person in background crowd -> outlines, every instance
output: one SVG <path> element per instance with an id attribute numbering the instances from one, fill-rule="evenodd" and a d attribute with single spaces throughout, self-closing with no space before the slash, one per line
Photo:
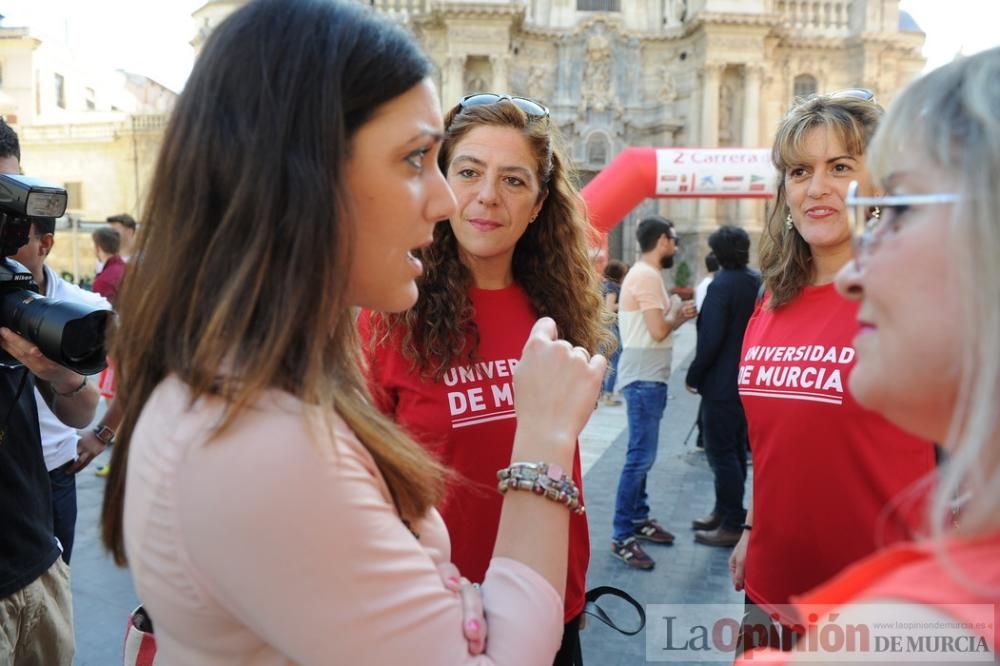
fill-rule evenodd
<path id="1" fill-rule="evenodd" d="M 120 238 L 117 232 L 109 227 L 100 227 L 91 232 L 96 255 L 101 267 L 93 282 L 93 291 L 101 295 L 113 304 L 115 304 L 126 266 L 125 261 L 119 256 Z"/>
<path id="2" fill-rule="evenodd" d="M 95 252 L 102 267 L 92 286 L 94 291 L 102 295 L 117 308 L 117 299 L 127 267 L 124 258 L 120 255 L 121 239 L 117 228 L 132 229 L 127 233 L 134 233 L 134 221 L 128 215 L 109 217 L 109 225 L 95 230 L 92 235 L 95 246 Z M 118 410 L 112 408 L 117 386 L 116 370 L 113 360 L 109 357 L 107 367 L 99 375 L 98 384 L 101 394 L 108 402 L 108 409 L 104 420 L 118 421 L 111 414 L 118 414 Z M 114 439 L 113 426 L 104 432 L 104 440 L 98 440 L 96 433 L 85 433 L 82 440 L 89 455 L 102 449 Z M 110 464 L 97 466 L 94 474 L 105 479 L 110 474 Z M 132 227 L 128 226 L 128 221 L 132 222 Z"/>
<path id="3" fill-rule="evenodd" d="M 752 496 L 742 536 L 729 561 L 735 588 L 746 592 L 746 636 L 755 628 L 771 624 L 770 614 L 779 615 L 781 645 L 787 649 L 796 638 L 790 627 L 798 621 L 779 607 L 884 545 L 911 537 L 919 517 L 915 485 L 935 467 L 929 443 L 902 431 L 877 414 L 859 405 L 845 387 L 856 357 L 853 342 L 859 305 L 839 297 L 832 280 L 850 259 L 852 240 L 845 199 L 850 181 L 869 183 L 864 151 L 883 113 L 868 90 L 852 90 L 802 99 L 785 116 L 778 127 L 772 157 L 779 176 L 776 198 L 762 235 L 760 264 L 767 293 L 749 321 L 744 337 L 738 388 L 746 414 L 754 468 Z"/>
<path id="4" fill-rule="evenodd" d="M 699 283 L 696 287 L 695 294 L 695 301 L 697 309 L 700 312 L 709 286 L 719 269 L 719 262 L 713 252 L 709 252 L 705 257 L 705 265 L 707 274 Z"/>
<path id="5" fill-rule="evenodd" d="M 601 287 L 606 309 L 613 314 L 614 320 L 610 328 L 615 337 L 617 346 L 609 357 L 609 371 L 605 379 L 602 389 L 601 401 L 608 406 L 616 406 L 621 404 L 621 399 L 616 396 L 614 392 L 618 361 L 621 350 L 621 339 L 617 316 L 621 283 L 629 268 L 626 264 L 618 260 L 610 260 L 605 267 Z"/>
<path id="6" fill-rule="evenodd" d="M 740 540 L 745 514 L 743 499 L 747 472 L 746 421 L 736 384 L 744 331 L 754 308 L 761 282 L 759 274 L 747 268 L 751 240 L 743 228 L 725 225 L 710 235 L 708 243 L 722 268 L 708 287 L 708 292 L 697 319 L 697 350 L 686 377 L 688 390 L 701 396 L 699 416 L 705 427 L 705 452 L 715 480 L 715 503 L 709 515 L 693 522 L 696 542 L 712 546 L 732 547 Z"/>
<path id="7" fill-rule="evenodd" d="M 638 543 L 639 539 L 670 546 L 676 537 L 651 518 L 645 479 L 655 460 L 659 442 L 659 427 L 667 402 L 667 381 L 671 373 L 672 345 L 671 334 L 686 321 L 696 316 L 694 302 L 682 303 L 678 297 L 668 297 L 660 272 L 672 266 L 678 240 L 672 222 L 657 215 L 640 221 L 636 233 L 641 255 L 628 272 L 622 284 L 618 312 L 622 343 L 616 387 L 622 390 L 626 400 L 629 439 L 625 462 L 618 482 L 611 548 L 612 554 L 630 567 L 647 570 L 655 567 L 655 562 Z"/>
<path id="8" fill-rule="evenodd" d="M 121 241 L 118 253 L 122 260 L 127 263 L 134 254 L 135 240 L 137 228 L 137 224 L 134 218 L 130 214 L 123 213 L 107 217 L 106 221 L 109 226 L 119 234 Z"/>
<path id="9" fill-rule="evenodd" d="M 137 256 L 121 293 L 120 328 L 111 350 L 119 371 L 122 419 L 113 453 L 102 518 L 102 539 L 119 564 L 129 563 L 136 590 L 155 626 L 158 657 L 170 664 L 476 664 L 551 665 L 562 635 L 571 512 L 580 510 L 578 488 L 565 472 L 573 465 L 576 437 L 592 413 L 607 361 L 561 339 L 553 320 L 544 316 L 531 328 L 513 376 L 518 429 L 501 468 L 504 496 L 496 543 L 480 592 L 451 565 L 451 545 L 436 505 L 443 495 L 445 469 L 376 409 L 366 385 L 355 328 L 355 308 L 399 313 L 413 307 L 424 268 L 413 252 L 429 248 L 436 223 L 455 213 L 455 199 L 436 163 L 444 129 L 430 63 L 403 29 L 355 2 L 328 0 L 253 0 L 229 15 L 209 36 L 172 115 L 152 179 Z"/>
<path id="10" fill-rule="evenodd" d="M 699 283 L 696 287 L 695 294 L 695 301 L 697 309 L 700 312 L 707 290 L 719 268 L 719 263 L 714 254 L 710 251 L 705 257 L 705 265 L 707 274 Z M 701 405 L 699 402 L 699 410 L 696 422 L 697 432 L 696 447 L 700 449 L 704 449 L 704 426 L 702 418 L 702 412 Z M 699 525 L 705 524 L 696 520 L 694 525 L 695 529 L 705 529 Z"/>
<path id="11" fill-rule="evenodd" d="M 998 221 L 1000 169 L 1000 49 L 996 48 L 950 63 L 915 81 L 898 96 L 873 140 L 869 155 L 874 178 L 885 197 L 853 197 L 857 238 L 854 260 L 843 267 L 836 279 L 837 289 L 857 310 L 854 328 L 857 359 L 848 388 L 860 403 L 921 438 L 942 442 L 949 454 L 937 478 L 925 540 L 894 545 L 851 566 L 834 579 L 796 600 L 811 609 L 822 609 L 822 621 L 842 627 L 909 627 L 909 631 L 894 630 L 910 648 L 906 657 L 913 662 L 996 661 L 1000 633 L 1000 411 L 1000 361 L 994 333 L 1000 326 L 1000 225 Z M 817 663 L 817 655 L 795 652 L 776 655 L 755 652 L 740 664 Z M 812 624 L 798 648 L 816 650 L 818 627 Z M 865 654 L 846 654 L 846 643 L 827 661 L 864 660 Z M 889 446 L 882 459 L 888 467 L 905 463 Z M 873 448 L 886 444 L 874 439 Z"/>
<path id="12" fill-rule="evenodd" d="M 418 282 L 420 294 L 414 307 L 403 314 L 381 316 L 361 313 L 362 336 L 369 343 L 372 382 L 380 406 L 462 480 L 453 484 L 440 508 L 452 540 L 453 561 L 470 580 L 481 581 L 487 570 L 501 516 L 502 498 L 495 492 L 496 470 L 510 459 L 516 427 L 510 369 L 518 364 L 521 351 L 538 316 L 551 316 L 565 340 L 589 350 L 611 348 L 611 337 L 587 249 L 588 223 L 579 206 L 579 198 L 546 108 L 535 100 L 485 93 L 468 96 L 447 114 L 439 164 L 457 198 L 458 206 L 447 222 L 436 226 L 433 243 L 416 254 L 427 272 Z M 585 584 L 590 548 L 586 517 L 581 514 L 571 518 L 562 645 L 554 663 L 570 666 L 580 661 L 579 625 L 585 602 Z M 571 477 L 582 490 L 582 473 L 578 451 L 572 461 Z"/>

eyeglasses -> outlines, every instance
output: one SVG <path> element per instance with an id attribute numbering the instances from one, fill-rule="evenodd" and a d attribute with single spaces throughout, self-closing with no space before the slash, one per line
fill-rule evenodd
<path id="1" fill-rule="evenodd" d="M 959 195 L 954 193 L 905 194 L 877 197 L 857 197 L 859 185 L 858 181 L 852 181 L 849 185 L 845 201 L 855 238 L 854 251 L 855 263 L 860 268 L 863 260 L 877 247 L 887 228 L 895 232 L 900 227 L 902 215 L 912 206 L 949 204 L 960 201 Z"/>
<path id="2" fill-rule="evenodd" d="M 831 98 L 841 98 L 846 97 L 859 99 L 863 101 L 868 101 L 876 104 L 875 93 L 869 89 L 861 88 L 850 88 L 830 93 L 827 96 Z"/>
<path id="3" fill-rule="evenodd" d="M 524 112 L 530 119 L 545 118 L 549 116 L 549 109 L 537 101 L 523 97 L 492 93 L 476 93 L 462 98 L 458 105 L 461 111 L 474 107 L 495 104 L 503 100 L 508 100 Z"/>

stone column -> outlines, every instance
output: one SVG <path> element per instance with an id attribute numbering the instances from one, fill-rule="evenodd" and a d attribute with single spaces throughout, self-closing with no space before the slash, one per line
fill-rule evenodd
<path id="1" fill-rule="evenodd" d="M 748 148 L 759 148 L 760 106 L 760 98 L 763 69 L 761 65 L 755 64 L 747 64 L 745 70 L 744 91 L 744 112 L 742 124 L 743 129 L 742 146 Z M 762 224 L 761 217 L 763 213 L 760 201 L 753 199 L 745 199 L 740 201 L 739 210 L 741 225 L 745 228 L 759 228 Z"/>
<path id="2" fill-rule="evenodd" d="M 700 147 L 707 148 L 713 148 L 718 147 L 718 134 L 720 83 L 723 65 L 715 63 L 706 63 L 702 70 L 702 96 L 700 124 L 700 132 L 701 136 Z M 698 207 L 698 226 L 702 228 L 710 228 L 716 226 L 716 201 L 712 199 L 700 199 Z"/>
<path id="3" fill-rule="evenodd" d="M 442 102 L 446 110 L 457 102 L 461 96 L 463 91 L 463 81 L 466 56 L 461 56 L 449 55 L 446 60 L 443 80 Z"/>
<path id="4" fill-rule="evenodd" d="M 492 84 L 492 90 L 502 94 L 509 93 L 507 55 L 494 54 L 489 56 L 492 72 L 493 79 Z"/>

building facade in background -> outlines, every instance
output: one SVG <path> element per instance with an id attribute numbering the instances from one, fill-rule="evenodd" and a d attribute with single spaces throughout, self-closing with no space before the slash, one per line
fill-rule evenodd
<path id="1" fill-rule="evenodd" d="M 563 134 L 584 184 L 627 146 L 769 147 L 778 121 L 796 96 L 855 87 L 870 88 L 884 106 L 922 70 L 924 34 L 895 0 L 364 0 L 367 4 L 408 26 L 432 58 L 442 102 L 448 108 L 465 94 L 481 91 L 504 92 L 536 98 L 548 105 Z M 684 236 L 701 239 L 719 224 L 738 224 L 759 233 L 765 212 L 762 202 L 663 200 L 645 202 L 610 234 L 610 256 L 634 260 L 633 227 L 641 216 L 655 211 L 676 220 Z M 217 0 L 202 7 L 201 39 L 241 0 Z M 686 243 L 684 250 L 693 266 L 699 266 L 697 246 L 705 243 Z"/>
<path id="2" fill-rule="evenodd" d="M 431 57 L 443 105 L 449 107 L 465 94 L 482 91 L 506 92 L 540 99 L 551 109 L 584 184 L 627 146 L 758 147 L 770 145 L 777 122 L 796 96 L 860 86 L 871 89 L 884 106 L 923 68 L 923 33 L 895 0 L 362 0 L 366 4 L 402 23 L 414 34 Z M 8 62 L 15 41 L 22 60 L 43 49 L 27 33 L 0 40 L 0 114 L 9 96 L 17 103 L 19 127 L 26 144 L 26 169 L 57 182 L 83 184 L 76 211 L 91 218 L 124 209 L 136 213 L 161 135 L 170 96 L 149 95 L 134 108 L 110 110 L 102 95 L 66 74 L 61 85 L 57 67 Z M 754 201 L 650 200 L 640 206 L 610 234 L 610 256 L 634 260 L 634 221 L 654 211 L 674 219 L 687 241 L 701 240 L 719 224 L 732 223 L 760 232 L 765 205 Z M 193 46 L 197 51 L 217 24 L 247 0 L 210 0 L 194 12 Z M 692 267 L 700 267 L 701 242 L 687 242 L 682 251 Z M 58 105 L 60 84 L 66 98 L 67 109 Z M 17 86 L 8 86 L 8 73 L 18 78 Z M 96 160 L 88 155 L 93 149 L 106 156 Z"/>
<path id="3" fill-rule="evenodd" d="M 143 199 L 168 118 L 178 94 L 146 76 L 124 71 L 106 71 L 87 65 L 78 52 L 57 41 L 37 37 L 29 27 L 0 26 L 0 114 L 19 134 L 22 152 L 22 168 L 25 173 L 64 187 L 69 195 L 67 214 L 74 220 L 103 220 L 109 215 L 126 212 L 139 219 Z M 93 276 L 95 259 L 89 232 L 73 233 L 71 229 L 61 229 L 49 264 L 56 269 L 82 277 Z"/>

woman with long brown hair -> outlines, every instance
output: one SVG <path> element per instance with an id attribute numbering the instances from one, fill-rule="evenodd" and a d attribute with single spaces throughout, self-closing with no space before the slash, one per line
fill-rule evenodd
<path id="1" fill-rule="evenodd" d="M 381 407 L 454 472 L 456 480 L 440 508 L 452 538 L 454 561 L 470 579 L 480 581 L 487 569 L 501 512 L 500 498 L 492 491 L 497 463 L 510 458 L 516 427 L 510 371 L 521 360 L 520 351 L 537 316 L 552 317 L 565 339 L 588 350 L 611 348 L 597 277 L 590 264 L 587 243 L 588 224 L 546 107 L 533 100 L 488 93 L 467 96 L 447 114 L 439 164 L 457 197 L 458 206 L 447 222 L 435 228 L 434 243 L 417 253 L 425 268 L 416 305 L 402 314 L 362 315 L 362 332 L 370 337 L 372 380 Z M 563 646 L 555 663 L 579 662 L 578 623 L 583 610 L 589 542 L 585 515 L 576 515 L 571 522 Z M 578 486 L 583 484 L 578 452 L 572 462 L 572 477 Z M 572 391 L 576 388 L 551 384 L 551 391 Z"/>
<path id="2" fill-rule="evenodd" d="M 606 362 L 557 337 L 553 321 L 542 318 L 533 327 L 514 377 L 521 424 L 501 472 L 504 510 L 481 597 L 491 634 L 484 654 L 463 635 L 463 599 L 479 596 L 468 583 L 456 591 L 438 572 L 450 559 L 450 544 L 435 506 L 443 490 L 443 468 L 372 405 L 361 370 L 354 328 L 354 307 L 401 311 L 414 304 L 421 267 L 412 250 L 430 245 L 433 226 L 454 211 L 454 197 L 435 165 L 443 127 L 429 63 L 403 31 L 354 3 L 325 0 L 257 0 L 234 12 L 210 36 L 173 114 L 157 164 L 134 265 L 122 297 L 122 320 L 113 351 L 119 363 L 124 417 L 104 504 L 103 539 L 119 564 L 130 564 L 137 592 L 155 622 L 159 655 L 168 664 L 550 663 L 559 645 L 570 513 L 580 505 L 576 486 L 558 470 L 572 465 L 575 438 L 592 410 Z M 577 389 L 552 392 L 552 383 Z"/>

